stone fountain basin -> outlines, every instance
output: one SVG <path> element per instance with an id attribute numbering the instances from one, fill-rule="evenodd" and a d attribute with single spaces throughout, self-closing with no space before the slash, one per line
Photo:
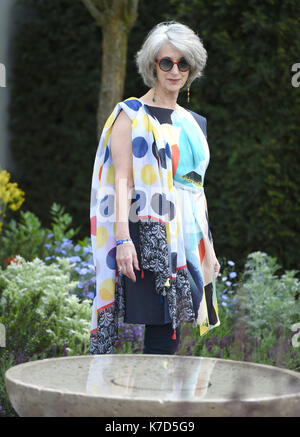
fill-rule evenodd
<path id="1" fill-rule="evenodd" d="M 54 358 L 33 361 L 11 367 L 5 374 L 6 387 L 10 401 L 19 416 L 28 417 L 50 416 L 55 417 L 215 417 L 245 417 L 266 416 L 271 417 L 300 416 L 300 373 L 271 366 L 253 363 L 211 358 L 169 355 L 119 354 L 107 355 L 91 355 Z"/>

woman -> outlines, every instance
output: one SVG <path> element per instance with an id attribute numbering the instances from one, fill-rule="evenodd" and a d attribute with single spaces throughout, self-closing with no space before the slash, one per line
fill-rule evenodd
<path id="1" fill-rule="evenodd" d="M 145 324 L 144 353 L 174 354 L 178 345 L 181 322 L 190 322 L 200 327 L 200 336 L 219 325 L 215 283 L 220 267 L 214 251 L 213 242 L 209 227 L 207 205 L 203 186 L 205 173 L 209 160 L 209 151 L 206 139 L 206 118 L 178 106 L 177 99 L 180 91 L 186 89 L 189 97 L 191 83 L 202 74 L 207 58 L 207 54 L 198 36 L 186 26 L 175 22 L 159 24 L 150 32 L 136 58 L 139 71 L 146 85 L 150 88 L 146 94 L 139 98 L 130 98 L 117 104 L 104 127 L 95 159 L 91 197 L 91 235 L 96 275 L 96 282 L 91 329 L 90 354 L 112 353 L 118 338 L 118 318 L 122 317 L 125 323 Z"/>

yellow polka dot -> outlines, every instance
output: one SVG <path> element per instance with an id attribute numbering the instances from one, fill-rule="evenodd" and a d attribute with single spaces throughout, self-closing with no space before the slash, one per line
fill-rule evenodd
<path id="1" fill-rule="evenodd" d="M 170 234 L 169 224 L 167 221 L 166 225 L 166 229 L 167 243 L 169 244 L 171 243 Z"/>
<path id="2" fill-rule="evenodd" d="M 115 236 L 116 233 L 116 222 L 114 222 L 113 227 L 113 232 Z"/>
<path id="3" fill-rule="evenodd" d="M 132 130 L 133 130 L 137 127 L 138 121 L 138 117 L 137 117 L 133 119 L 132 122 Z"/>
<path id="4" fill-rule="evenodd" d="M 107 171 L 106 178 L 107 183 L 111 185 L 115 185 L 115 170 L 114 165 L 111 165 L 108 169 Z"/>
<path id="5" fill-rule="evenodd" d="M 112 125 L 107 131 L 105 134 L 104 143 L 104 147 L 106 147 L 108 143 L 109 138 L 111 134 L 112 129 Z"/>
<path id="6" fill-rule="evenodd" d="M 180 219 L 177 218 L 177 225 L 176 229 L 177 235 L 178 236 L 179 231 L 180 233 L 181 227 L 181 223 Z"/>
<path id="7" fill-rule="evenodd" d="M 155 139 L 157 139 L 159 135 L 157 130 L 156 128 L 151 122 L 147 114 L 145 114 L 143 120 L 143 125 L 146 130 L 153 133 Z"/>
<path id="8" fill-rule="evenodd" d="M 115 116 L 113 112 L 112 112 L 110 116 L 108 118 L 104 126 L 104 129 L 106 129 L 110 127 L 111 127 L 112 124 L 114 120 Z"/>
<path id="9" fill-rule="evenodd" d="M 168 185 L 169 190 L 172 191 L 173 189 L 173 175 L 172 171 L 168 171 L 167 175 Z"/>
<path id="10" fill-rule="evenodd" d="M 115 294 L 115 280 L 112 278 L 108 278 L 102 282 L 99 289 L 99 293 L 102 300 L 107 301 L 109 301 L 113 299 Z"/>
<path id="11" fill-rule="evenodd" d="M 150 164 L 148 164 L 144 166 L 141 171 L 141 178 L 143 182 L 147 185 L 151 185 L 155 183 L 156 179 L 156 173 L 154 167 Z"/>
<path id="12" fill-rule="evenodd" d="M 103 226 L 98 226 L 97 229 L 97 237 L 96 235 L 97 243 L 97 248 L 101 248 L 106 242 L 108 237 L 108 233 L 106 228 Z"/>

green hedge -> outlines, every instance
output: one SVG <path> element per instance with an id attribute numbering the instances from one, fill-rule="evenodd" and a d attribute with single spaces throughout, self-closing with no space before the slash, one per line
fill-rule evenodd
<path id="1" fill-rule="evenodd" d="M 149 30 L 158 22 L 170 19 L 176 19 L 189 25 L 201 36 L 208 53 L 208 61 L 203 78 L 191 86 L 191 104 L 187 105 L 185 95 L 180 96 L 180 103 L 208 118 L 207 128 L 211 157 L 205 180 L 210 222 L 217 254 L 234 259 L 241 268 L 248 253 L 259 249 L 277 258 L 284 268 L 300 268 L 296 249 L 299 244 L 300 212 L 299 197 L 300 177 L 296 167 L 300 157 L 300 135 L 298 127 L 300 116 L 300 89 L 291 86 L 291 66 L 299 60 L 300 44 L 299 31 L 300 3 L 296 0 L 282 2 L 278 0 L 242 2 L 237 0 L 205 2 L 201 0 L 157 2 L 140 1 L 138 18 L 129 39 L 127 73 L 124 97 L 139 96 L 145 93 L 146 89 L 137 73 L 133 58 Z M 52 0 L 50 4 L 41 0 L 22 0 L 23 4 L 31 6 L 36 14 L 21 25 L 16 36 L 15 57 L 15 75 L 11 113 L 12 149 L 19 171 L 13 177 L 27 193 L 25 207 L 35 212 L 47 226 L 49 207 L 54 201 L 64 205 L 73 217 L 75 226 L 81 226 L 81 238 L 89 233 L 89 202 L 91 177 L 96 148 L 96 114 L 101 71 L 101 32 L 79 0 Z"/>

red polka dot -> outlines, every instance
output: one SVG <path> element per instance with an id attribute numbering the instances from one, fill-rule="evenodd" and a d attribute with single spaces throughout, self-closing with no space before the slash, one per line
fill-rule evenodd
<path id="1" fill-rule="evenodd" d="M 203 260 L 203 259 L 205 255 L 205 248 L 204 241 L 203 237 L 200 241 L 199 245 L 198 243 L 198 248 L 200 257 L 201 265 Z"/>
<path id="2" fill-rule="evenodd" d="M 96 235 L 96 216 L 92 216 L 94 217 L 91 217 L 90 221 L 91 235 Z"/>
<path id="3" fill-rule="evenodd" d="M 176 144 L 172 146 L 172 163 L 173 177 L 176 173 L 177 169 L 179 160 L 180 152 L 177 144 Z"/>

